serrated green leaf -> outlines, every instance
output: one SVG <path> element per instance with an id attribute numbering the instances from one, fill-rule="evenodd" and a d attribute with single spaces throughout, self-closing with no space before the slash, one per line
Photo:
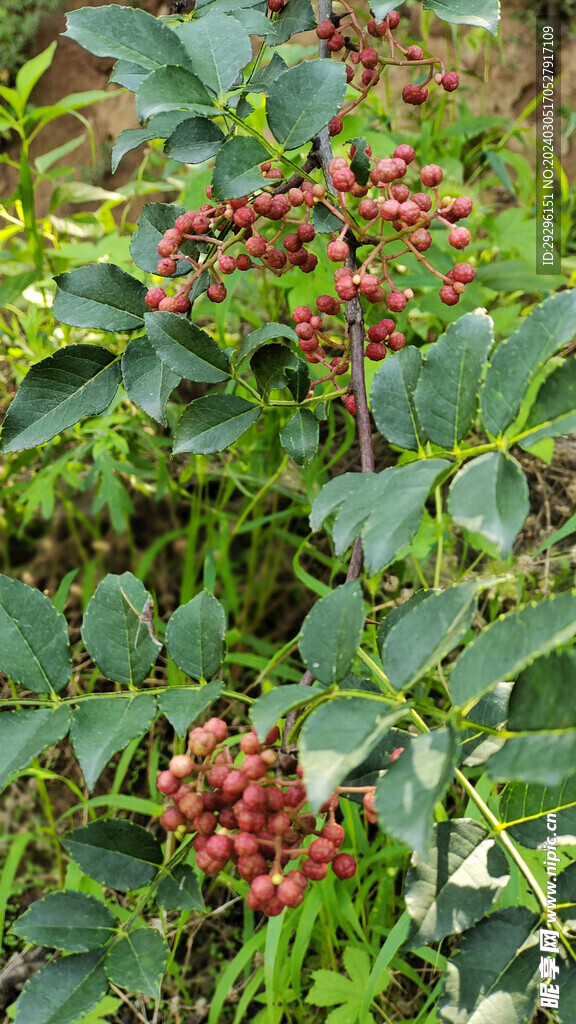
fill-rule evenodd
<path id="1" fill-rule="evenodd" d="M 172 370 L 159 357 L 146 336 L 130 341 L 122 356 L 121 368 L 124 386 L 131 400 L 150 416 L 162 424 L 166 424 L 166 406 L 170 395 L 180 382 L 181 377 Z"/>
<path id="2" fill-rule="evenodd" d="M 451 485 L 448 501 L 448 510 L 455 522 L 475 534 L 479 534 L 495 545 L 501 556 L 507 558 L 529 511 L 529 497 L 528 484 L 522 467 L 507 453 L 498 451 L 486 453 L 472 460 L 459 470 Z"/>
<path id="3" fill-rule="evenodd" d="M 216 157 L 212 179 L 212 195 L 215 200 L 240 198 L 262 187 L 264 182 L 259 165 L 270 158 L 269 152 L 257 140 L 244 136 L 233 136 L 221 148 Z"/>
<path id="4" fill-rule="evenodd" d="M 441 940 L 448 935 L 459 934 L 471 927 L 489 911 L 509 879 L 509 870 L 506 858 L 494 839 L 483 825 L 469 819 L 458 819 L 434 824 L 434 837 L 425 859 L 414 853 L 405 884 L 405 901 L 412 923 L 409 939 L 411 948 Z"/>
<path id="5" fill-rule="evenodd" d="M 449 686 L 455 705 L 462 705 L 473 702 L 503 679 L 514 677 L 535 658 L 547 653 L 568 640 L 576 633 L 576 595 L 569 592 L 542 600 L 539 604 L 529 605 L 503 616 L 485 629 L 458 659 L 449 681 Z"/>
<path id="6" fill-rule="evenodd" d="M 378 648 L 381 658 L 383 658 L 383 653 L 387 637 L 392 628 L 405 616 L 409 614 L 424 601 L 429 599 L 435 594 L 441 593 L 439 590 L 429 589 L 430 590 L 421 589 L 414 594 L 407 601 L 390 609 L 385 617 L 378 626 L 377 639 Z"/>
<path id="7" fill-rule="evenodd" d="M 115 265 L 102 263 L 79 268 L 55 277 L 56 286 L 53 307 L 54 317 L 64 323 L 79 327 L 87 327 L 111 332 L 130 331 L 142 328 L 144 322 L 143 318 L 146 307 L 144 302 L 146 287 Z"/>
<path id="8" fill-rule="evenodd" d="M 189 56 L 191 65 L 204 84 L 218 96 L 222 97 L 237 79 L 239 73 L 252 59 L 252 47 L 248 34 L 235 19 L 216 11 L 209 11 L 203 18 L 183 23 L 175 27 L 175 33 Z"/>
<path id="9" fill-rule="evenodd" d="M 168 720 L 180 737 L 185 737 L 190 726 L 207 706 L 221 695 L 224 685 L 219 679 L 199 687 L 174 687 L 164 690 L 157 698 L 158 707 Z"/>
<path id="10" fill-rule="evenodd" d="M 205 332 L 189 321 L 188 317 L 166 311 L 156 311 L 145 315 L 145 322 L 148 339 L 159 357 L 173 372 L 186 379 L 199 382 L 214 383 L 225 380 L 231 375 L 228 357 L 216 342 Z"/>
<path id="11" fill-rule="evenodd" d="M 216 156 L 224 140 L 224 134 L 218 126 L 207 118 L 193 117 L 180 122 L 167 139 L 164 148 L 165 153 L 172 159 L 183 163 L 194 164 L 201 163 Z"/>
<path id="12" fill-rule="evenodd" d="M 140 888 L 151 881 L 163 859 L 161 844 L 142 827 L 124 819 L 111 819 L 95 821 L 64 836 L 62 842 L 69 854 L 89 877 L 115 890 L 126 891 Z"/>
<path id="13" fill-rule="evenodd" d="M 131 573 L 127 572 L 119 576 L 110 573 L 99 584 L 89 602 L 82 622 L 82 638 L 90 656 L 103 674 L 116 682 L 136 686 L 145 680 L 157 658 L 160 645 L 141 616 L 151 608 L 151 596 L 142 583 Z"/>
<path id="14" fill-rule="evenodd" d="M 371 410 L 377 427 L 381 434 L 392 443 L 414 451 L 426 439 L 418 420 L 414 399 L 422 362 L 421 351 L 411 346 L 389 356 L 378 368 L 374 376 L 370 397 Z"/>
<path id="15" fill-rule="evenodd" d="M 488 431 L 496 435 L 501 434 L 517 415 L 529 384 L 540 368 L 560 347 L 570 341 L 574 335 L 576 319 L 576 289 L 570 289 L 550 296 L 523 319 L 519 328 L 508 340 L 500 344 L 491 360 L 482 389 L 481 402 L 482 419 Z"/>
<path id="16" fill-rule="evenodd" d="M 287 386 L 285 372 L 286 368 L 295 368 L 297 364 L 297 357 L 288 345 L 280 344 L 272 344 L 258 349 L 251 358 L 250 367 L 255 378 L 257 387 L 263 399 L 267 400 L 272 390 L 284 390 Z"/>
<path id="17" fill-rule="evenodd" d="M 267 123 L 274 137 L 287 150 L 296 149 L 313 138 L 337 114 L 344 99 L 346 88 L 346 73 L 343 64 L 324 60 L 304 62 L 282 73 L 269 87 L 266 108 Z M 294 96 L 300 97 L 302 102 L 294 103 Z"/>
<path id="18" fill-rule="evenodd" d="M 121 374 L 117 358 L 108 350 L 91 345 L 70 345 L 32 366 L 23 380 L 4 420 L 0 442 L 0 451 L 7 452 L 29 449 L 46 442 L 84 417 L 98 415 L 106 409 L 116 394 Z"/>
<path id="19" fill-rule="evenodd" d="M 498 0 L 475 0 L 473 7 L 468 0 L 424 0 L 424 9 L 434 11 L 439 18 L 449 23 L 458 25 L 462 24 L 483 28 L 495 35 L 498 29 L 500 13 L 500 4 Z"/>
<path id="20" fill-rule="evenodd" d="M 481 377 L 487 356 L 494 340 L 493 321 L 482 308 L 466 314 L 450 325 L 447 330 L 429 350 L 422 366 L 414 397 L 417 416 L 426 437 L 441 446 L 450 449 L 456 448 L 469 429 L 477 414 Z"/>
<path id="21" fill-rule="evenodd" d="M 546 786 L 556 786 L 576 772 L 576 729 L 560 731 L 553 729 L 542 730 L 519 735 L 513 735 L 505 740 L 504 744 L 486 761 L 486 769 L 489 776 L 496 781 L 501 782 L 520 780 L 527 783 Z"/>
<path id="22" fill-rule="evenodd" d="M 66 621 L 42 592 L 8 576 L 0 575 L 0 669 L 16 683 L 36 693 L 60 692 L 69 682 L 71 671 L 71 652 Z"/>
<path id="23" fill-rule="evenodd" d="M 221 113 L 214 108 L 215 96 L 205 86 L 199 77 L 186 67 L 163 66 L 151 72 L 137 89 L 136 98 L 138 120 L 143 121 L 154 115 L 175 110 L 187 110 L 195 113 L 204 114 L 214 110 L 215 115 Z"/>
<path id="24" fill-rule="evenodd" d="M 576 846 L 576 779 L 572 776 L 555 786 L 536 785 L 517 782 L 507 784 L 500 798 L 499 811 L 499 818 L 510 835 L 520 844 L 532 849 L 544 849 L 549 835 L 554 834 L 558 845 L 569 846 Z M 553 833 L 547 828 L 546 814 L 554 813 L 555 825 Z"/>
<path id="25" fill-rule="evenodd" d="M 184 208 L 173 206 L 163 203 L 148 203 L 143 208 L 138 220 L 137 228 L 130 241 L 130 254 L 136 265 L 147 272 L 152 274 L 156 273 L 159 256 L 157 250 L 157 245 L 163 237 L 165 231 L 174 228 L 175 219 L 185 212 Z M 197 245 L 189 241 L 183 241 L 177 250 L 193 258 L 198 258 L 199 250 Z M 191 264 L 183 260 L 177 260 L 177 268 L 174 277 L 189 273 Z"/>
<path id="26" fill-rule="evenodd" d="M 169 948 L 163 936 L 151 928 L 140 928 L 131 932 L 114 945 L 105 961 L 105 969 L 110 982 L 132 991 L 140 992 L 154 999 L 160 999 L 160 986 L 169 955 Z"/>
<path id="27" fill-rule="evenodd" d="M 296 402 L 303 402 L 308 393 L 310 385 L 310 373 L 306 362 L 299 358 L 296 367 L 286 367 L 285 371 L 285 375 L 288 387 L 292 396 Z M 320 406 L 316 406 L 313 413 L 318 422 L 326 416 L 321 414 Z"/>
<path id="28" fill-rule="evenodd" d="M 75 1024 L 98 1004 L 108 988 L 108 982 L 103 968 L 104 952 L 100 951 L 62 957 L 42 968 L 30 978 L 16 1004 L 15 1024 Z"/>
<path id="29" fill-rule="evenodd" d="M 463 730 L 460 735 L 461 763 L 473 767 L 483 764 L 504 742 L 504 738 L 492 732 L 488 733 L 475 726 L 486 726 L 491 730 L 501 729 L 506 720 L 510 695 L 513 684 L 508 682 L 500 682 L 490 691 L 483 696 L 472 708 L 470 712 L 470 718 L 475 725 Z"/>
<path id="30" fill-rule="evenodd" d="M 75 753 L 83 773 L 87 788 L 91 792 L 100 774 L 113 755 L 127 746 L 129 742 L 143 734 L 151 725 L 155 717 L 156 707 L 154 698 L 146 693 L 133 696 L 104 696 L 83 700 L 73 712 L 70 734 Z"/>
<path id="31" fill-rule="evenodd" d="M 555 369 L 545 381 L 540 390 L 522 431 L 522 435 L 529 431 L 528 436 L 522 438 L 522 446 L 531 448 L 542 439 L 554 437 L 576 431 L 576 360 L 573 356 Z"/>
<path id="32" fill-rule="evenodd" d="M 257 71 L 251 74 L 246 84 L 247 92 L 257 92 L 266 91 L 271 83 L 287 68 L 286 62 L 278 53 L 274 53 L 269 63 L 259 67 Z"/>
<path id="33" fill-rule="evenodd" d="M 368 144 L 366 137 L 359 137 L 347 141 L 354 146 L 356 150 L 350 164 L 350 168 L 353 172 L 358 183 L 363 186 L 367 183 L 369 177 L 370 167 L 370 161 L 365 151 Z"/>
<path id="34" fill-rule="evenodd" d="M 288 454 L 298 465 L 307 466 L 317 454 L 319 438 L 319 422 L 309 409 L 297 409 L 282 429 L 279 436 L 280 442 Z"/>
<path id="35" fill-rule="evenodd" d="M 299 643 L 299 650 L 305 664 L 319 682 L 329 686 L 345 678 L 352 665 L 362 638 L 365 614 L 362 591 L 358 581 L 352 580 L 338 587 L 317 602 L 304 620 Z"/>
<path id="36" fill-rule="evenodd" d="M 304 770 L 304 779 L 311 807 L 315 813 L 347 775 L 367 758 L 368 754 L 391 728 L 406 712 L 406 706 L 389 711 L 385 704 L 358 697 L 344 697 L 323 704 L 307 717 L 299 738 L 300 761 Z"/>
<path id="37" fill-rule="evenodd" d="M 189 864 L 178 864 L 173 866 L 167 865 L 166 874 L 158 886 L 156 897 L 158 904 L 168 910 L 204 910 L 204 903 L 198 879 L 194 870 Z"/>
<path id="38" fill-rule="evenodd" d="M 73 39 L 89 52 L 102 57 L 112 57 L 132 62 L 151 69 L 172 64 L 182 64 L 187 62 L 186 52 L 170 28 L 160 20 L 142 10 L 112 4 L 97 8 L 83 8 L 67 13 L 67 30 L 63 35 Z"/>
<path id="39" fill-rule="evenodd" d="M 290 0 L 281 10 L 272 24 L 273 30 L 266 38 L 266 46 L 275 46 L 288 41 L 294 34 L 309 31 L 315 28 L 317 21 L 310 0 Z"/>
<path id="40" fill-rule="evenodd" d="M 323 693 L 323 688 L 316 686 L 305 687 L 298 684 L 285 684 L 260 696 L 250 708 L 250 717 L 259 738 L 263 741 L 273 726 L 288 712 L 307 703 Z"/>
<path id="41" fill-rule="evenodd" d="M 315 229 L 318 234 L 331 234 L 336 231 L 340 231 L 342 227 L 343 223 L 325 204 L 319 201 L 312 209 L 311 220 Z"/>
<path id="42" fill-rule="evenodd" d="M 50 893 L 32 904 L 13 926 L 13 931 L 27 941 L 40 945 L 77 953 L 99 949 L 113 936 L 116 926 L 115 918 L 107 906 L 98 899 L 81 892 L 68 891 Z"/>
<path id="43" fill-rule="evenodd" d="M 12 775 L 25 768 L 45 749 L 58 743 L 68 732 L 70 720 L 70 709 L 66 706 L 61 706 L 55 711 L 44 709 L 5 711 L 0 717 L 0 790 L 4 787 Z"/>
<path id="44" fill-rule="evenodd" d="M 265 325 L 253 331 L 244 338 L 239 349 L 233 358 L 236 365 L 240 366 L 243 361 L 250 356 L 258 349 L 269 341 L 281 338 L 286 338 L 298 342 L 298 337 L 294 329 L 284 324 L 272 322 Z"/>
<path id="45" fill-rule="evenodd" d="M 166 628 L 165 641 L 168 652 L 178 666 L 191 677 L 199 680 L 211 677 L 218 671 L 225 654 L 224 641 L 226 626 L 226 616 L 223 606 L 209 591 L 203 590 L 191 600 L 177 609 L 170 618 Z"/>
<path id="46" fill-rule="evenodd" d="M 257 421 L 261 412 L 261 408 L 236 395 L 220 394 L 213 393 L 192 402 L 184 411 L 175 434 L 173 451 L 174 455 L 189 452 L 197 454 L 209 454 L 224 450 L 240 438 L 245 431 Z"/>
<path id="47" fill-rule="evenodd" d="M 190 115 L 182 111 L 171 111 L 162 114 L 158 114 L 150 120 L 146 128 L 132 129 L 124 129 L 117 138 L 112 151 L 111 160 L 111 170 L 114 174 L 124 156 L 142 144 L 157 139 L 168 139 L 182 121 L 190 119 Z"/>

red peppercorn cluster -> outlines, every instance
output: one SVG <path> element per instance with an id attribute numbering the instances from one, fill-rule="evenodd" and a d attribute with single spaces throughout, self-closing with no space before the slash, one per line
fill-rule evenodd
<path id="1" fill-rule="evenodd" d="M 315 816 L 305 810 L 307 796 L 300 769 L 290 776 L 282 775 L 279 766 L 278 749 L 279 729 L 274 727 L 261 745 L 254 730 L 239 736 L 240 755 L 234 760 L 227 744 L 228 728 L 221 718 L 212 718 L 201 727 L 192 728 L 188 738 L 188 753 L 172 757 L 168 770 L 160 772 L 157 782 L 158 790 L 172 799 L 172 805 L 165 809 L 159 820 L 166 830 L 179 833 L 196 832 L 193 842 L 198 867 L 207 874 L 216 874 L 231 860 L 240 876 L 251 884 L 246 901 L 250 908 L 271 916 L 279 914 L 284 907 L 296 907 L 302 902 L 309 881 L 325 878 L 330 867 L 339 879 L 351 878 L 357 869 L 354 857 L 339 851 L 345 837 L 344 828 L 334 820 L 339 797 L 335 793 L 320 810 L 328 818 L 319 829 Z"/>

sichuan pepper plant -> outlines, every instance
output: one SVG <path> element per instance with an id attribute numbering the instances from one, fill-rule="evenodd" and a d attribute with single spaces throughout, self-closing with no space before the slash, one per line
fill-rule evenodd
<path id="1" fill-rule="evenodd" d="M 145 206 L 132 241 L 132 257 L 148 284 L 105 262 L 58 276 L 53 313 L 64 324 L 91 331 L 31 368 L 6 414 L 1 443 L 4 452 L 34 447 L 111 404 L 121 381 L 130 400 L 162 425 L 170 395 L 182 379 L 209 386 L 183 410 L 172 451 L 207 456 L 233 447 L 263 417 L 274 418 L 284 450 L 300 466 L 316 457 L 321 423 L 332 401 L 356 420 L 360 466 L 323 486 L 312 505 L 311 528 L 328 527 L 336 559 L 347 560 L 347 579 L 315 603 L 297 637 L 301 681 L 267 689 L 256 699 L 226 687 L 226 608 L 206 589 L 175 611 L 166 626 L 155 621 L 152 596 L 130 572 L 100 581 L 81 625 L 84 649 L 114 689 L 98 694 L 71 691 L 72 657 L 65 619 L 47 596 L 16 580 L 0 576 L 0 666 L 12 682 L 15 706 L 1 717 L 0 773 L 3 784 L 69 733 L 89 793 L 109 761 L 164 716 L 175 730 L 174 752 L 154 779 L 153 828 L 115 817 L 95 817 L 61 838 L 71 865 L 66 883 L 59 833 L 53 831 L 62 889 L 32 904 L 13 929 L 23 939 L 65 952 L 29 980 L 16 1006 L 16 1024 L 75 1021 L 98 1005 L 110 983 L 158 1000 L 174 922 L 204 910 L 199 878 L 222 876 L 253 912 L 289 931 L 316 884 L 353 887 L 358 863 L 348 847 L 345 803 L 361 803 L 360 820 L 404 845 L 411 862 L 404 879 L 404 906 L 362 986 L 350 1023 L 384 1016 L 379 1000 L 394 984 L 386 972 L 398 950 L 435 964 L 445 939 L 447 958 L 434 1019 L 514 1024 L 529 1020 L 538 1003 L 559 1021 L 574 1018 L 576 975 L 572 932 L 576 722 L 570 698 L 575 679 L 576 597 L 570 590 L 514 606 L 481 630 L 478 602 L 521 576 L 512 551 L 528 512 L 528 485 L 517 453 L 575 429 L 574 364 L 569 347 L 575 330 L 576 290 L 565 290 L 528 311 L 516 333 L 495 347 L 492 321 L 483 308 L 463 315 L 424 353 L 411 345 L 395 321 L 415 296 L 402 285 L 397 260 L 413 259 L 425 269 L 446 306 L 456 305 L 476 272 L 465 256 L 471 200 L 443 192 L 443 167 L 421 164 L 411 140 L 373 152 L 363 136 L 348 137 L 346 126 L 391 65 L 405 72 L 399 103 L 424 106 L 430 89 L 455 92 L 459 73 L 406 37 L 405 19 L 386 2 L 371 11 L 321 1 L 317 19 L 308 2 L 269 0 L 267 9 L 218 0 L 163 20 L 115 5 L 70 13 L 68 34 L 92 53 L 117 59 L 111 79 L 134 92 L 142 128 L 120 134 L 113 163 L 141 143 L 161 137 L 169 157 L 190 165 L 215 160 L 205 203 L 193 210 L 156 203 Z M 237 275 L 313 274 L 324 257 L 334 266 L 332 291 L 291 309 L 292 323 L 264 323 L 228 351 L 195 322 L 194 304 L 201 294 L 218 306 Z M 427 502 L 435 509 L 434 568 L 413 597 L 381 614 L 368 607 L 359 577 L 373 596 L 382 570 L 422 548 Z M 442 587 L 444 534 L 457 532 L 499 571 L 477 576 L 462 564 L 455 584 Z M 296 33 L 315 28 L 319 55 L 289 68 L 274 49 Z M 441 4 L 444 18 L 496 29 L 492 5 Z M 237 735 L 211 705 L 222 696 L 246 703 L 253 727 Z M 371 414 L 378 430 L 400 453 L 397 466 L 378 471 L 373 454 Z M 160 687 L 152 675 L 162 646 L 190 684 Z M 446 230 L 455 261 L 446 273 L 435 264 L 434 236 Z M 147 926 L 153 902 L 159 906 L 161 929 Z M 366 365 L 379 364 L 367 396 Z"/>

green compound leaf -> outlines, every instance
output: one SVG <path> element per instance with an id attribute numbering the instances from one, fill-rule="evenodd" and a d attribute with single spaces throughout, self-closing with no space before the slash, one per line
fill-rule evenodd
<path id="1" fill-rule="evenodd" d="M 216 156 L 224 140 L 224 134 L 218 126 L 206 118 L 192 117 L 180 122 L 167 139 L 164 148 L 165 153 L 172 159 L 183 163 L 194 164 L 201 163 Z"/>
<path id="2" fill-rule="evenodd" d="M 378 823 L 382 830 L 407 843 L 424 858 L 432 834 L 434 806 L 441 800 L 453 776 L 457 746 L 453 731 L 449 728 L 432 730 L 414 739 L 392 763 L 377 785 L 375 797 L 375 807 L 378 817 Z"/>
<path id="3" fill-rule="evenodd" d="M 146 622 L 141 618 L 143 612 L 151 611 L 151 596 L 139 579 L 127 572 L 119 576 L 110 573 L 100 583 L 89 601 L 82 623 L 82 639 L 91 658 L 103 674 L 116 682 L 136 686 L 146 679 L 157 658 L 161 643 L 154 638 Z"/>
<path id="4" fill-rule="evenodd" d="M 239 73 L 252 59 L 252 46 L 248 34 L 235 19 L 217 11 L 211 11 L 200 19 L 178 25 L 174 30 L 189 56 L 190 64 L 203 83 L 218 96 L 222 97 L 237 79 Z"/>
<path id="5" fill-rule="evenodd" d="M 68 683 L 71 675 L 71 654 L 66 619 L 54 607 L 46 595 L 22 582 L 0 574 L 0 670 L 14 682 L 36 693 L 60 692 Z"/>
<path id="6" fill-rule="evenodd" d="M 127 891 L 140 888 L 151 881 L 163 859 L 162 846 L 153 836 L 142 827 L 124 819 L 97 820 L 84 827 L 75 830 L 63 838 L 62 842 L 69 854 L 87 875 L 110 888 L 120 891 Z"/>
<path id="7" fill-rule="evenodd" d="M 208 394 L 187 406 L 180 420 L 174 439 L 173 454 L 189 452 L 197 454 L 210 454 L 224 450 L 238 440 L 246 430 L 256 422 L 261 413 L 261 408 L 236 395 L 220 394 Z"/>
<path id="8" fill-rule="evenodd" d="M 147 336 L 157 355 L 173 372 L 188 380 L 207 383 L 216 383 L 227 379 L 230 375 L 230 370 L 228 357 L 213 339 L 205 332 L 190 322 L 186 316 L 166 311 L 156 311 L 145 315 Z"/>
<path id="9" fill-rule="evenodd" d="M 419 349 L 410 346 L 387 358 L 378 368 L 374 376 L 370 397 L 370 404 L 376 425 L 380 433 L 391 443 L 410 450 L 416 450 L 425 438 L 416 410 L 414 398 L 422 363 L 422 355 Z"/>
<path id="10" fill-rule="evenodd" d="M 87 327 L 111 332 L 130 331 L 142 328 L 144 321 L 146 287 L 130 275 L 113 264 L 92 264 L 57 276 L 53 308 L 54 317 L 64 323 L 79 327 Z"/>
<path id="11" fill-rule="evenodd" d="M 124 156 L 129 152 L 137 148 L 143 143 L 157 139 L 168 139 L 180 123 L 189 118 L 189 114 L 182 111 L 173 111 L 157 115 L 150 120 L 146 128 L 132 129 L 124 129 L 117 138 L 112 151 L 111 160 L 111 170 L 113 175 Z"/>
<path id="12" fill-rule="evenodd" d="M 185 737 L 190 726 L 207 706 L 220 696 L 224 688 L 223 682 L 216 680 L 208 684 L 197 687 L 173 687 L 165 690 L 157 698 L 158 707 L 168 720 L 180 737 Z"/>
<path id="13" fill-rule="evenodd" d="M 223 606 L 209 591 L 203 590 L 190 601 L 177 609 L 172 615 L 166 627 L 165 641 L 168 652 L 178 667 L 194 679 L 205 679 L 214 675 L 218 670 L 223 660 L 225 651 L 224 642 L 226 627 L 226 616 Z"/>
<path id="14" fill-rule="evenodd" d="M 381 649 L 385 671 L 392 685 L 399 690 L 415 682 L 436 665 L 451 651 L 455 648 L 471 625 L 477 606 L 478 583 L 473 582 L 452 587 L 440 592 L 424 593 L 426 598 L 408 608 L 404 615 L 387 632 L 385 643 Z"/>
<path id="15" fill-rule="evenodd" d="M 187 63 L 186 52 L 170 28 L 151 15 L 139 9 L 120 7 L 117 3 L 97 8 L 83 8 L 67 14 L 67 30 L 63 35 L 73 39 L 89 52 L 102 57 L 112 57 L 131 62 L 151 70 L 166 65 Z"/>
<path id="16" fill-rule="evenodd" d="M 15 1024 L 75 1024 L 98 1005 L 108 988 L 108 982 L 103 968 L 104 950 L 62 957 L 39 970 L 26 984 L 16 1004 Z"/>
<path id="17" fill-rule="evenodd" d="M 299 738 L 300 761 L 304 770 L 304 779 L 312 811 L 316 814 L 323 803 L 354 768 L 366 760 L 370 752 L 399 719 L 406 714 L 406 705 L 388 712 L 385 704 L 373 700 L 356 697 L 343 697 L 323 704 L 307 717 Z"/>
<path id="18" fill-rule="evenodd" d="M 522 1024 L 532 1018 L 537 998 L 537 967 L 539 960 L 535 936 L 529 941 L 538 921 L 538 917 L 525 907 L 502 908 L 481 921 L 465 934 L 454 957 L 448 961 L 438 1005 L 439 1020 L 446 1024 L 509 1024 Z M 493 956 L 497 948 L 499 957 Z"/>
<path id="19" fill-rule="evenodd" d="M 107 906 L 98 899 L 80 892 L 52 892 L 30 906 L 28 910 L 19 918 L 13 927 L 14 932 L 29 942 L 76 953 L 99 949 L 112 937 L 116 928 L 116 920 Z"/>
<path id="20" fill-rule="evenodd" d="M 4 787 L 13 774 L 25 768 L 45 749 L 58 743 L 68 732 L 70 720 L 69 707 L 63 706 L 54 711 L 43 709 L 24 711 L 6 711 L 0 717 L 0 790 Z"/>
<path id="21" fill-rule="evenodd" d="M 215 98 L 196 74 L 184 67 L 165 66 L 153 71 L 144 80 L 138 88 L 136 95 L 137 113 L 140 121 L 144 121 L 156 114 L 177 110 L 187 110 L 194 113 L 203 114 L 214 111 L 214 115 L 222 113 L 213 107 Z"/>
<path id="22" fill-rule="evenodd" d="M 541 387 L 522 432 L 530 431 L 527 437 L 522 436 L 522 447 L 531 447 L 544 438 L 558 436 L 576 431 L 576 360 L 572 357 L 552 372 Z"/>
<path id="23" fill-rule="evenodd" d="M 464 705 L 473 702 L 503 679 L 513 678 L 534 659 L 550 651 L 572 638 L 576 632 L 576 594 L 566 593 L 544 599 L 538 604 L 529 605 L 503 616 L 486 628 L 458 659 L 449 681 L 449 686 L 455 705 Z"/>
<path id="24" fill-rule="evenodd" d="M 456 320 L 430 349 L 423 363 L 414 398 L 418 419 L 426 436 L 436 444 L 449 449 L 454 449 L 466 434 L 477 415 L 481 377 L 486 358 L 494 340 L 493 322 L 483 309 L 479 309 Z"/>
<path id="25" fill-rule="evenodd" d="M 291 0 L 282 9 L 272 24 L 273 32 L 268 35 L 265 41 L 267 46 L 275 46 L 288 41 L 294 34 L 309 31 L 315 28 L 317 21 L 310 0 Z"/>
<path id="26" fill-rule="evenodd" d="M 424 9 L 434 11 L 440 19 L 452 24 L 462 24 L 487 29 L 493 36 L 497 33 L 500 14 L 500 0 L 475 0 L 473 5 L 467 0 L 424 0 Z"/>
<path id="27" fill-rule="evenodd" d="M 105 349 L 90 345 L 69 345 L 31 367 L 21 384 L 4 420 L 0 442 L 0 451 L 7 452 L 29 449 L 45 443 L 84 417 L 98 415 L 109 406 L 117 391 L 121 374 L 117 357 Z"/>
<path id="28" fill-rule="evenodd" d="M 529 493 L 526 477 L 520 465 L 507 454 L 500 452 L 489 452 L 471 461 L 458 472 L 453 481 L 448 500 L 448 510 L 454 521 L 474 534 L 482 536 L 495 545 L 500 555 L 505 558 L 510 554 L 512 547 L 529 511 Z"/>
<path id="29" fill-rule="evenodd" d="M 185 212 L 184 208 L 161 203 L 149 203 L 144 206 L 138 220 L 138 224 L 130 242 L 130 253 L 136 265 L 148 273 L 155 274 L 159 258 L 157 250 L 157 246 L 166 230 L 174 228 L 175 219 Z M 194 258 L 198 258 L 199 248 L 194 242 L 185 241 L 178 247 L 178 251 Z M 190 273 L 190 263 L 179 259 L 174 277 Z"/>
<path id="30" fill-rule="evenodd" d="M 458 819 L 434 824 L 434 838 L 425 859 L 414 853 L 406 878 L 405 889 L 406 908 L 413 922 L 409 938 L 411 948 L 441 940 L 449 935 L 458 934 L 470 928 L 488 912 L 509 880 L 509 870 L 506 857 L 484 826 L 469 819 Z"/>
<path id="31" fill-rule="evenodd" d="M 83 700 L 73 713 L 70 733 L 75 753 L 83 773 L 87 788 L 91 792 L 100 774 L 115 753 L 125 748 L 132 740 L 146 732 L 154 720 L 156 711 L 155 699 L 150 695 L 141 694 L 136 696 L 119 696 L 101 697 Z"/>
<path id="32" fill-rule="evenodd" d="M 260 696 L 250 708 L 250 717 L 260 741 L 264 741 L 271 728 L 278 723 L 279 719 L 290 711 L 307 703 L 323 693 L 323 687 L 314 686 L 303 687 L 298 684 L 285 684 Z"/>
<path id="33" fill-rule="evenodd" d="M 132 991 L 140 992 L 154 999 L 160 999 L 160 986 L 169 955 L 169 948 L 163 936 L 151 928 L 140 928 L 131 932 L 112 948 L 105 962 L 106 973 L 111 983 Z"/>
<path id="34" fill-rule="evenodd" d="M 192 867 L 186 864 L 180 864 L 172 866 L 167 865 L 166 873 L 158 887 L 156 897 L 158 904 L 168 910 L 204 910 L 204 903 L 197 875 Z"/>
<path id="35" fill-rule="evenodd" d="M 319 422 L 309 409 L 297 409 L 281 431 L 279 436 L 280 442 L 288 454 L 298 465 L 305 466 L 309 464 L 317 454 L 319 439 Z"/>
<path id="36" fill-rule="evenodd" d="M 344 679 L 352 666 L 357 650 L 362 638 L 365 614 L 362 591 L 358 581 L 352 580 L 338 587 L 317 602 L 304 620 L 299 643 L 299 648 L 303 661 L 319 682 L 329 686 Z"/>
<path id="37" fill-rule="evenodd" d="M 488 368 L 481 395 L 481 413 L 486 429 L 495 435 L 499 435 L 510 425 L 517 415 L 530 383 L 542 365 L 563 345 L 574 337 L 576 318 L 576 289 L 569 289 L 552 295 L 523 319 L 520 327 L 509 339 L 498 346 Z"/>
<path id="38" fill-rule="evenodd" d="M 142 337 L 130 341 L 123 354 L 121 364 L 124 387 L 132 401 L 151 417 L 166 426 L 166 407 L 170 394 L 182 379 L 160 359 L 147 337 Z"/>
<path id="39" fill-rule="evenodd" d="M 216 158 L 212 180 L 212 195 L 215 200 L 240 198 L 262 187 L 263 181 L 260 164 L 270 158 L 269 152 L 257 140 L 244 136 L 233 136 L 222 146 Z"/>
<path id="40" fill-rule="evenodd" d="M 346 72 L 343 64 L 324 60 L 305 62 L 282 73 L 269 87 L 266 108 L 267 121 L 274 138 L 287 150 L 296 149 L 313 138 L 337 113 L 344 99 L 346 88 Z M 295 96 L 302 98 L 302 102 L 294 103 Z"/>
<path id="41" fill-rule="evenodd" d="M 272 322 L 257 329 L 246 336 L 237 352 L 232 358 L 237 367 L 247 358 L 263 345 L 272 340 L 277 340 L 280 338 L 286 338 L 298 342 L 298 337 L 294 329 L 284 324 Z"/>
<path id="42" fill-rule="evenodd" d="M 557 844 L 564 846 L 576 846 L 576 778 L 572 776 L 555 786 L 536 785 L 517 782 L 507 784 L 500 798 L 499 811 L 499 818 L 513 839 L 531 849 L 544 849 L 548 836 L 555 834 Z M 554 813 L 556 829 L 552 832 L 547 827 L 546 815 Z"/>

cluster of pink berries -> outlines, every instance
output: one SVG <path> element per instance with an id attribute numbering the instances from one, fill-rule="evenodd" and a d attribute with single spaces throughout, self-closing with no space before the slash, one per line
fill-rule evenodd
<path id="1" fill-rule="evenodd" d="M 227 744 L 228 728 L 222 718 L 211 718 L 204 726 L 191 729 L 188 740 L 188 753 L 172 757 L 168 770 L 160 772 L 157 782 L 158 790 L 174 801 L 159 818 L 164 828 L 181 836 L 190 832 L 196 833 L 193 843 L 198 868 L 207 874 L 215 875 L 231 860 L 240 876 L 251 884 L 246 901 L 250 908 L 271 916 L 279 914 L 284 907 L 297 907 L 303 900 L 308 881 L 325 878 L 330 867 L 339 879 L 349 879 L 356 873 L 356 861 L 350 854 L 339 852 L 345 836 L 343 827 L 334 820 L 340 793 L 334 794 L 320 810 L 328 819 L 318 829 L 315 815 L 305 811 L 307 796 L 300 767 L 290 776 L 283 775 L 279 767 L 278 728 L 274 726 L 262 744 L 253 730 L 239 736 L 240 756 L 234 759 Z M 374 820 L 373 812 L 368 805 L 367 813 Z"/>

